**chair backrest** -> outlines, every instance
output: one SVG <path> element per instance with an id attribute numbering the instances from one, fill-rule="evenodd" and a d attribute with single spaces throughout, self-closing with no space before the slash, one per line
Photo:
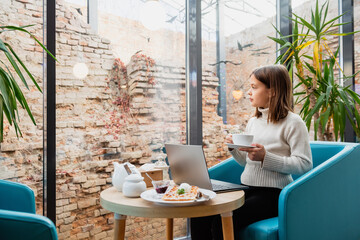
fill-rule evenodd
<path id="1" fill-rule="evenodd" d="M 17 211 L 31 213 L 35 213 L 35 201 L 34 192 L 27 186 L 23 184 L 4 180 L 0 180 L 0 209 L 7 210 Z"/>
<path id="2" fill-rule="evenodd" d="M 331 157 L 297 179 L 282 190 L 279 200 L 279 240 L 325 239 L 329 240 L 346 239 L 360 239 L 360 209 L 359 205 L 360 193 L 360 145 L 351 143 L 335 143 L 317 142 L 311 145 L 317 149 L 313 152 L 315 162 L 323 160 L 335 153 L 335 155 Z M 341 152 L 337 152 L 337 151 L 342 148 Z"/>
<path id="3" fill-rule="evenodd" d="M 19 240 L 27 239 L 30 240 L 57 240 L 57 234 L 55 225 L 46 217 L 35 214 L 35 200 L 34 193 L 28 186 L 19 183 L 2 180 L 0 180 L 0 239 Z"/>
<path id="4" fill-rule="evenodd" d="M 211 179 L 213 179 L 220 180 L 237 184 L 240 184 L 240 176 L 244 169 L 239 163 L 237 163 L 235 159 L 231 157 L 231 158 L 228 159 L 224 161 L 209 168 L 209 174 Z"/>
<path id="5" fill-rule="evenodd" d="M 324 144 L 324 142 L 315 142 L 315 141 L 310 143 L 312 155 L 313 164 L 313 168 L 317 167 L 319 165 L 335 155 L 344 149 L 345 145 L 331 144 L 327 144 L 329 143 Z M 293 174 L 292 176 L 294 180 L 300 177 L 302 175 L 295 175 Z"/>
<path id="6" fill-rule="evenodd" d="M 15 211 L 1 210 L 0 208 L 0 239 L 9 240 L 56 240 L 58 239 L 55 225 L 47 218 L 43 216 L 35 214 Z"/>

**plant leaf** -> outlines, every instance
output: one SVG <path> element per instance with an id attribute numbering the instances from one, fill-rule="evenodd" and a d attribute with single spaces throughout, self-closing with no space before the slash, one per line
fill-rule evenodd
<path id="1" fill-rule="evenodd" d="M 324 113 L 322 113 L 320 119 L 321 119 L 322 129 L 322 133 L 326 132 L 325 131 L 326 126 L 329 119 L 329 116 L 331 112 L 331 108 L 329 105 L 328 107 Z"/>
<path id="2" fill-rule="evenodd" d="M 9 52 L 5 53 L 6 56 L 9 61 L 13 67 L 17 74 L 20 78 L 24 84 L 27 89 L 29 89 L 28 85 L 23 75 L 15 61 Z"/>
<path id="3" fill-rule="evenodd" d="M 1 95 L 0 96 L 0 142 L 4 141 L 3 140 L 3 125 L 4 127 L 3 122 L 4 121 L 3 114 L 3 99 Z"/>
<path id="4" fill-rule="evenodd" d="M 301 23 L 303 24 L 309 29 L 315 33 L 316 31 L 312 25 L 304 19 L 300 17 L 295 14 L 293 15 L 300 19 Z"/>
<path id="5" fill-rule="evenodd" d="M 325 93 L 321 94 L 319 98 L 318 98 L 316 103 L 314 107 L 310 112 L 307 117 L 308 118 L 310 118 L 311 120 L 312 116 L 316 113 L 315 112 L 319 111 L 320 108 L 323 103 L 324 97 L 325 99 L 325 94 L 323 94 Z"/>
<path id="6" fill-rule="evenodd" d="M 10 45 L 6 44 L 6 45 L 10 50 L 20 64 L 27 73 L 29 77 L 30 77 L 34 84 L 41 93 L 42 91 L 38 84 L 30 72 L 14 51 Z"/>
<path id="7" fill-rule="evenodd" d="M 319 119 L 315 120 L 314 125 L 314 140 L 317 140 L 317 134 L 319 126 L 320 120 L 322 118 L 317 118 Z"/>

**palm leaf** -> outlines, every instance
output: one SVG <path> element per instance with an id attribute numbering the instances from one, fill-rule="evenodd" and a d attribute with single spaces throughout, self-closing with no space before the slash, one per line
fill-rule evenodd
<path id="1" fill-rule="evenodd" d="M 338 139 L 339 131 L 339 110 L 337 105 L 332 106 L 334 107 L 333 120 L 334 131 L 335 139 L 336 140 Z"/>
<path id="2" fill-rule="evenodd" d="M 347 13 L 348 12 L 346 12 L 342 14 L 337 16 L 337 17 L 334 18 L 330 20 L 324 24 L 323 25 L 321 30 L 323 30 L 324 26 L 325 27 L 329 24 L 333 23 L 334 22 Z"/>
<path id="3" fill-rule="evenodd" d="M 323 99 L 325 98 L 325 94 L 321 94 L 319 98 L 318 98 L 316 103 L 314 107 L 309 113 L 306 120 L 310 120 L 309 119 L 311 120 L 312 116 L 316 113 L 314 112 L 318 112 L 320 108 L 323 103 Z"/>
<path id="4" fill-rule="evenodd" d="M 322 26 L 324 26 L 326 18 L 328 11 L 329 4 L 326 4 L 326 8 L 323 17 L 324 15 L 323 19 Z M 322 28 L 321 29 L 322 31 Z"/>
<path id="5" fill-rule="evenodd" d="M 57 61 L 57 60 L 50 51 L 48 51 L 46 47 L 33 35 L 28 31 L 24 28 L 33 26 L 35 25 L 28 25 L 26 26 L 21 27 L 11 26 L 6 26 L 0 27 L 1 28 L 5 28 L 15 30 L 21 31 L 26 33 L 30 35 L 32 39 L 33 38 L 47 53 L 48 54 L 55 60 Z"/>
<path id="6" fill-rule="evenodd" d="M 17 74 L 20 78 L 24 84 L 27 89 L 29 89 L 28 85 L 23 75 L 15 61 L 9 52 L 6 52 L 5 54 L 7 58 L 15 70 Z"/>
<path id="7" fill-rule="evenodd" d="M 359 104 L 360 104 L 360 95 L 356 93 L 350 89 L 346 89 L 345 91 L 350 95 L 351 95 L 352 99 L 355 100 L 356 103 Z"/>
<path id="8" fill-rule="evenodd" d="M 8 86 L 10 86 L 6 83 L 8 79 L 8 74 L 7 76 L 6 72 L 0 70 L 0 90 L 1 94 L 3 97 L 3 101 L 5 108 L 9 113 L 9 119 L 8 117 L 9 122 L 13 122 L 11 121 L 15 118 L 14 111 L 14 110 L 11 97 L 10 96 Z"/>
<path id="9" fill-rule="evenodd" d="M 34 84 L 41 93 L 42 91 L 41 89 L 34 78 L 30 72 L 14 51 L 10 45 L 6 44 L 5 44 L 10 50 L 20 64 L 27 73 L 28 75 L 31 79 Z"/>
<path id="10" fill-rule="evenodd" d="M 346 118 L 346 114 L 345 112 L 346 110 L 343 103 L 341 102 L 340 101 L 338 105 L 339 107 L 339 114 L 338 112 L 339 116 L 338 115 L 339 123 L 339 129 L 342 142 L 344 140 L 345 124 Z"/>
<path id="11" fill-rule="evenodd" d="M 295 14 L 292 14 L 295 16 L 300 19 L 301 23 L 303 24 L 309 29 L 314 32 L 316 32 L 316 29 L 308 22 L 303 18 L 300 17 Z"/>
<path id="12" fill-rule="evenodd" d="M 352 35 L 356 33 L 360 32 L 360 31 L 355 31 L 355 32 L 341 33 L 334 33 L 331 35 L 340 36 L 347 36 Z"/>
<path id="13" fill-rule="evenodd" d="M 299 46 L 296 48 L 300 50 L 305 48 L 310 45 L 314 43 L 316 40 L 311 40 L 313 41 L 309 41 L 299 45 Z"/>
<path id="14" fill-rule="evenodd" d="M 326 126 L 331 112 L 331 107 L 328 107 L 324 113 L 322 113 L 320 117 L 322 126 L 322 133 L 326 132 L 325 131 Z"/>
<path id="15" fill-rule="evenodd" d="M 268 38 L 280 44 L 281 45 L 283 45 L 287 42 L 285 40 L 281 39 L 280 39 L 273 37 L 268 36 Z"/>
<path id="16" fill-rule="evenodd" d="M 313 25 L 314 24 L 316 31 L 317 35 L 320 31 L 320 27 L 321 19 L 319 11 L 318 1 L 316 1 L 315 14 L 314 21 Z"/>
<path id="17" fill-rule="evenodd" d="M 331 92 L 333 87 L 330 85 L 328 87 L 327 85 L 326 94 L 326 105 L 330 104 L 329 103 L 329 99 L 331 95 Z"/>
<path id="18" fill-rule="evenodd" d="M 0 50 L 6 53 L 7 52 L 8 52 L 3 41 L 0 39 Z"/>
<path id="19" fill-rule="evenodd" d="M 317 136 L 320 120 L 322 118 L 317 118 L 319 119 L 315 120 L 314 125 L 314 139 L 317 140 Z"/>
<path id="20" fill-rule="evenodd" d="M 4 127 L 3 123 L 4 119 L 3 118 L 3 98 L 0 94 L 0 142 L 4 141 L 3 140 L 3 125 Z"/>

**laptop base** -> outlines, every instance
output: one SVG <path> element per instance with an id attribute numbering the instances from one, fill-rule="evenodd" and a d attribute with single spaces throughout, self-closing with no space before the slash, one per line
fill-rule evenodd
<path id="1" fill-rule="evenodd" d="M 213 188 L 212 190 L 215 192 L 223 192 L 236 191 L 248 189 L 249 187 L 245 185 L 239 184 L 235 184 L 228 182 L 221 181 L 219 180 L 212 179 L 210 180 Z"/>

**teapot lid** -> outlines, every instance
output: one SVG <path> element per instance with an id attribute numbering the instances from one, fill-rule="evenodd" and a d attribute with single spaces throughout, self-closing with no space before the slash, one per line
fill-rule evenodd
<path id="1" fill-rule="evenodd" d="M 145 178 L 138 174 L 131 174 L 125 178 L 125 181 L 135 182 L 139 182 L 143 180 Z"/>

